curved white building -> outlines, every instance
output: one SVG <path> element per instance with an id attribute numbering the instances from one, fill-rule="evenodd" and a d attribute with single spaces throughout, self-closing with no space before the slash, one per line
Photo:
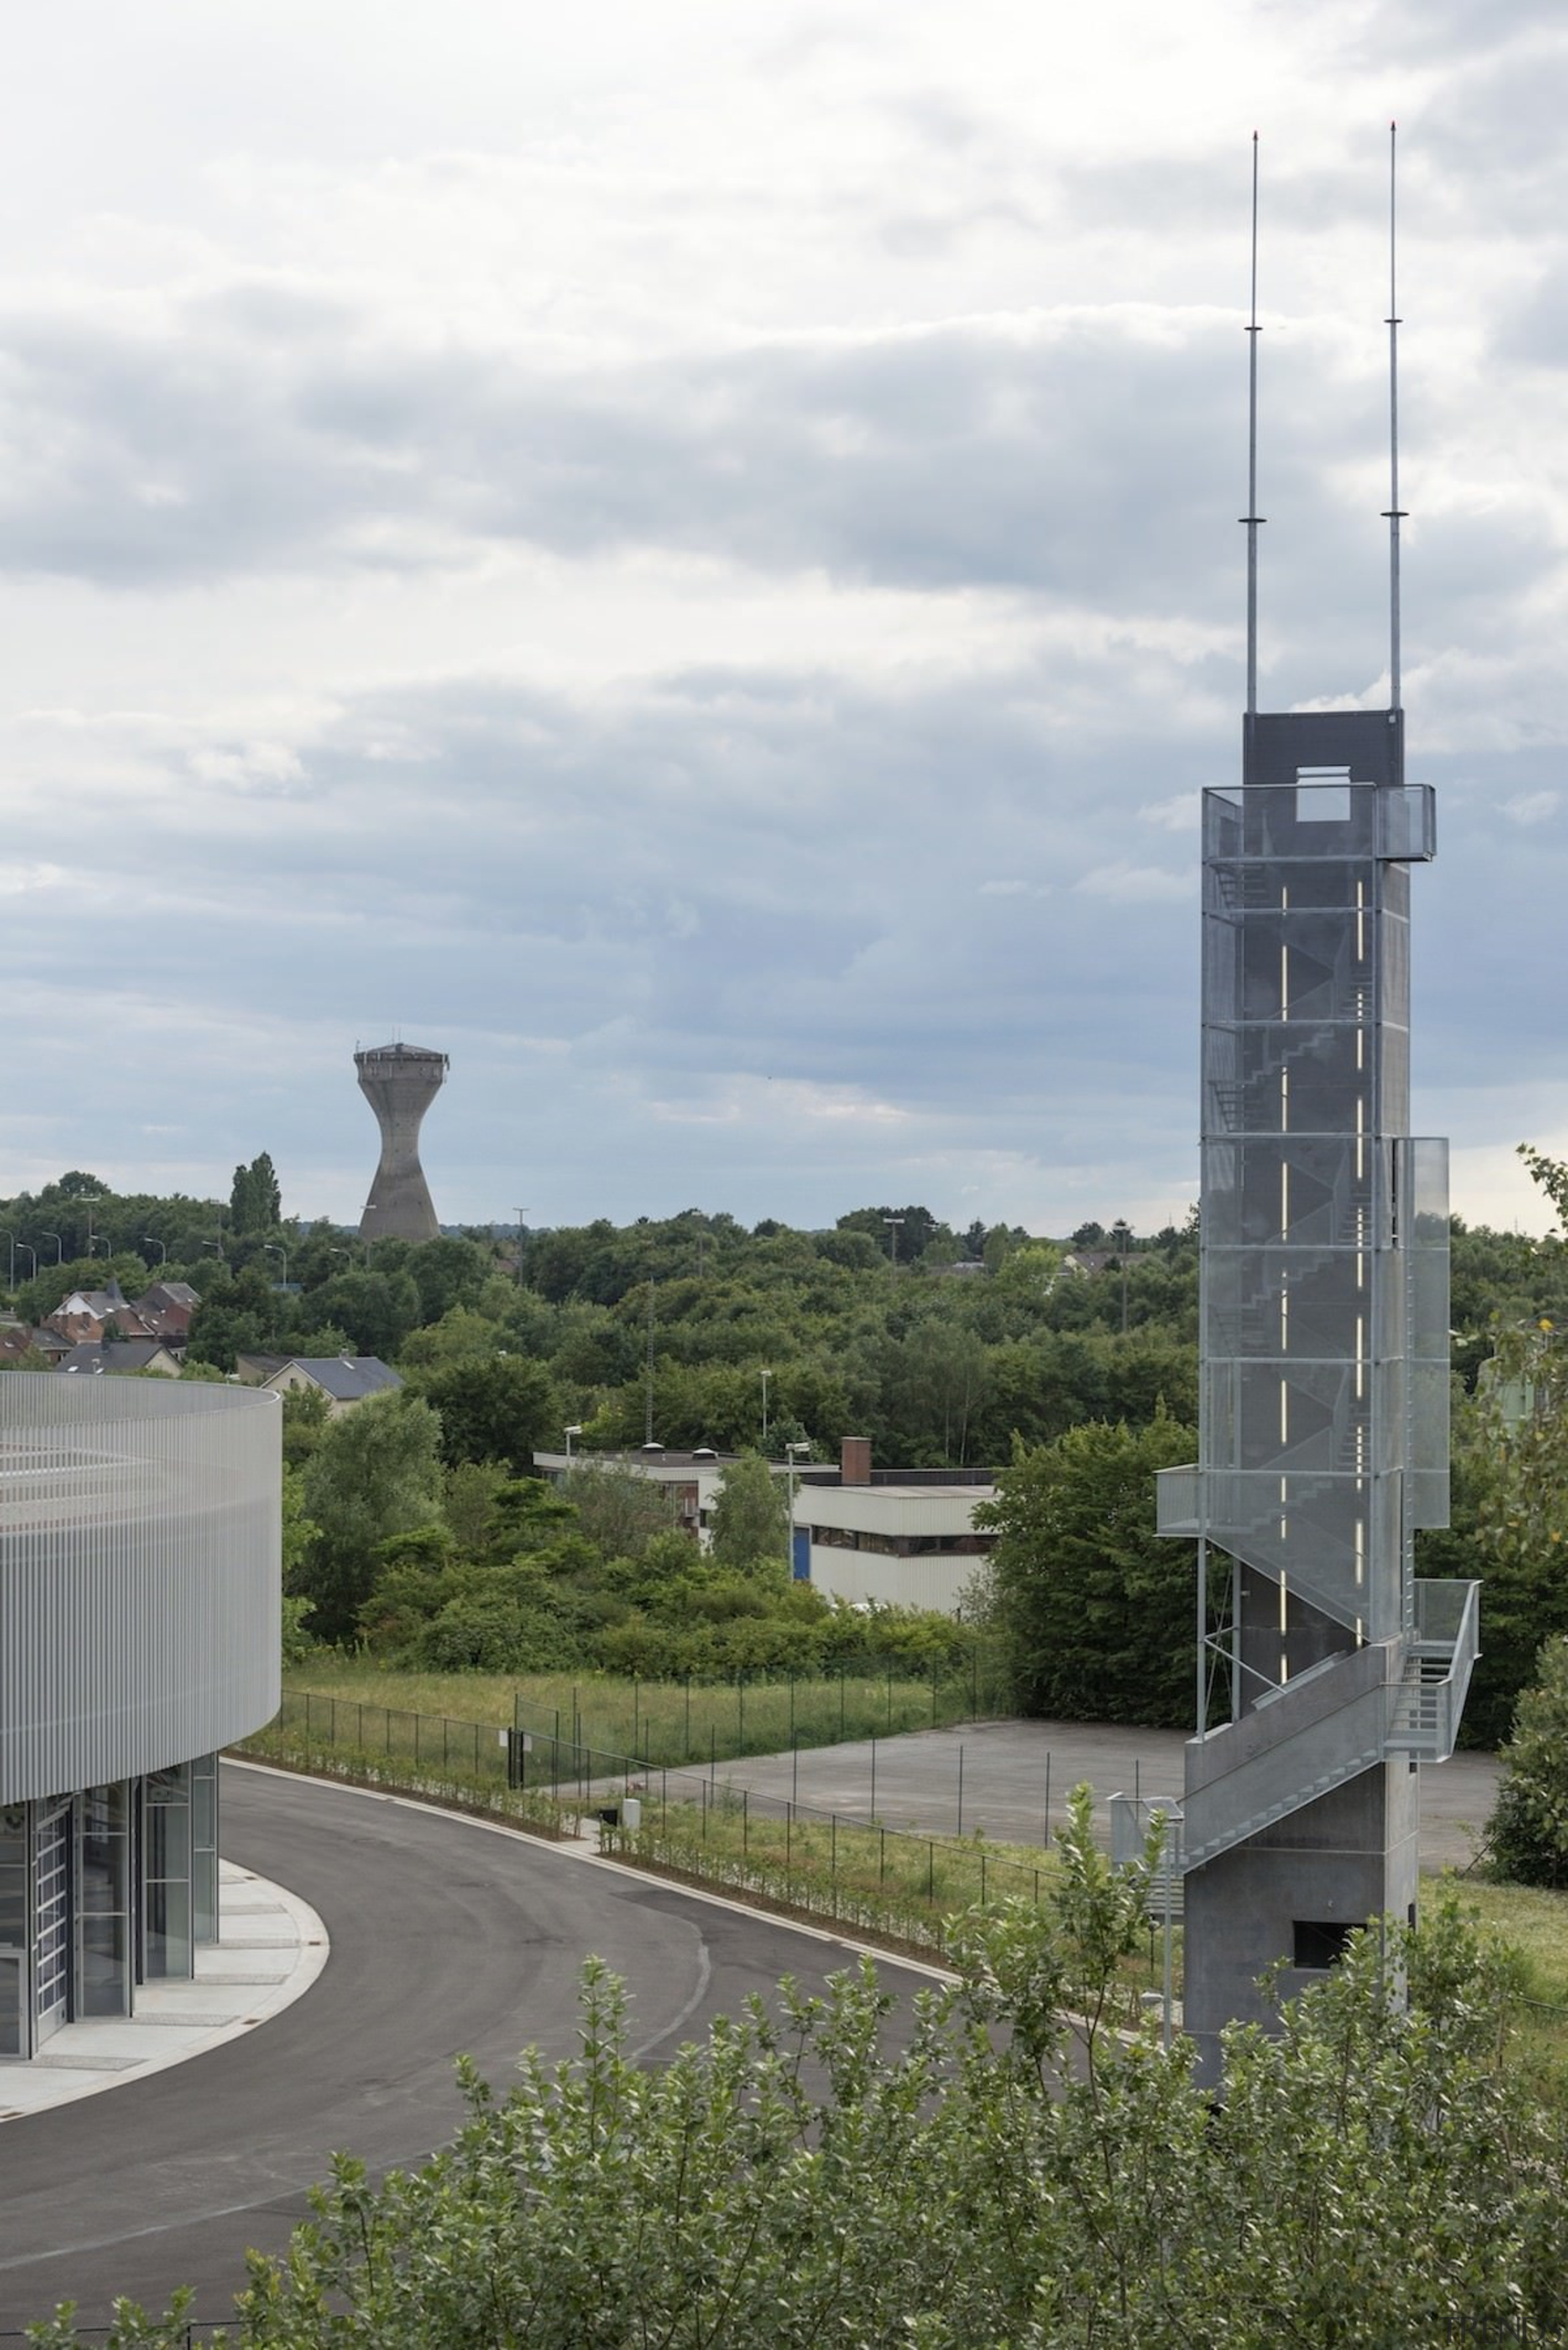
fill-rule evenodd
<path id="1" fill-rule="evenodd" d="M 194 1946 L 217 1935 L 217 1750 L 270 1720 L 279 1705 L 280 1408 L 271 1393 L 213 1385 L 8 1372 L 0 1377 L 0 2058 L 27 2059 L 70 2017 L 131 2013 L 139 1981 L 192 1974 Z"/>

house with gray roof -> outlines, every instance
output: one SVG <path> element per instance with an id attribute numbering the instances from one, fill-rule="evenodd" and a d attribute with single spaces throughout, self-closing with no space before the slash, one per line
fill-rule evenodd
<path id="1" fill-rule="evenodd" d="M 360 1356 L 347 1356 L 320 1358 L 290 1357 L 260 1384 L 281 1394 L 310 1388 L 327 1396 L 329 1418 L 336 1418 L 373 1394 L 399 1389 L 403 1385 L 400 1376 L 378 1357 Z"/>

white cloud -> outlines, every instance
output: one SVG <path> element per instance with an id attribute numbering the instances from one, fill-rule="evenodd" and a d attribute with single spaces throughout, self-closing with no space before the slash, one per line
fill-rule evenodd
<path id="1" fill-rule="evenodd" d="M 1186 899 L 1196 891 L 1196 873 L 1179 874 L 1161 868 L 1132 865 L 1120 861 L 1091 869 L 1073 886 L 1081 894 L 1127 903 Z"/>
<path id="2" fill-rule="evenodd" d="M 509 1214 L 520 1181 L 543 1219 L 711 1203 L 809 1219 L 927 1183 L 936 1204 L 1065 1229 L 1086 1215 L 1179 1218 L 1192 1192 L 1197 796 L 1239 771 L 1245 359 L 1240 325 L 1251 123 L 1264 129 L 1262 667 L 1268 706 L 1353 706 L 1386 691 L 1381 199 L 1386 58 L 1403 59 L 1406 676 L 1413 773 L 1442 789 L 1442 855 L 1416 888 L 1417 1066 L 1427 1125 L 1456 1132 L 1465 1212 L 1503 1198 L 1494 1158 L 1568 1096 L 1548 929 L 1516 918 L 1568 884 L 1556 816 L 1568 727 L 1568 454 L 1555 428 L 1568 355 L 1568 164 L 1550 119 L 1568 39 L 1553 11 L 1449 0 L 1294 12 L 1119 0 L 1067 22 L 1011 5 L 736 8 L 719 0 L 613 1 L 550 30 L 499 0 L 459 0 L 435 18 L 237 0 L 216 16 L 155 0 L 133 13 L 89 8 L 95 72 L 58 11 L 17 20 L 0 114 L 26 212 L 0 218 L 0 600 L 13 701 L 0 711 L 11 1090 L 62 1107 L 9 1128 L 0 1191 L 75 1163 L 198 1188 L 268 1147 L 294 1205 L 356 1212 L 374 1139 L 348 1056 L 398 1018 L 454 1055 L 426 1150 L 444 1213 Z M 175 1114 L 202 1164 L 148 1157 L 147 1118 Z"/>
<path id="3" fill-rule="evenodd" d="M 1554 790 L 1545 789 L 1516 795 L 1504 803 L 1504 811 L 1516 824 L 1526 827 L 1534 827 L 1546 821 L 1554 814 L 1560 803 L 1561 795 Z"/>

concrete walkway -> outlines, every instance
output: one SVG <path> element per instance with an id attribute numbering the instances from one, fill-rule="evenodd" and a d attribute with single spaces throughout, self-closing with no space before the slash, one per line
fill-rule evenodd
<path id="1" fill-rule="evenodd" d="M 1069 1791 L 1082 1780 L 1094 1787 L 1099 1825 L 1105 1826 L 1105 1800 L 1116 1792 L 1177 1801 L 1183 1783 L 1183 1732 L 1047 1721 L 974 1721 L 947 1729 L 732 1762 L 721 1766 L 718 1779 L 773 1804 L 789 1800 L 843 1817 L 947 1837 L 982 1828 L 989 1838 L 1039 1846 L 1062 1821 Z M 1421 1864 L 1428 1872 L 1471 1865 L 1492 1804 L 1500 1767 L 1491 1754 L 1465 1752 L 1422 1771 Z M 669 1773 L 669 1795 L 690 1794 L 701 1773 Z M 653 1772 L 649 1789 L 657 1794 L 661 1773 Z"/>
<path id="2" fill-rule="evenodd" d="M 221 1939 L 197 1949 L 195 1981 L 140 1984 L 134 2017 L 82 2020 L 61 2026 L 30 2064 L 0 2065 L 0 2122 L 13 2121 L 136 2080 L 243 2035 L 285 2009 L 312 1986 L 330 1956 L 327 1930 L 317 1912 L 295 1895 L 239 1866 L 221 1861 Z"/>

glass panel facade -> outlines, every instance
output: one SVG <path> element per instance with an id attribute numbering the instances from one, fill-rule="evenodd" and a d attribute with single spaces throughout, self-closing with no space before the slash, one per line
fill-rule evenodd
<path id="1" fill-rule="evenodd" d="M 0 1948 L 0 2058 L 20 2058 L 30 2054 L 30 2039 L 26 2027 L 27 1966 L 25 1953 L 19 1950 Z"/>
<path id="2" fill-rule="evenodd" d="M 143 1969 L 145 1979 L 190 1978 L 193 1971 L 192 1892 L 192 1830 L 191 1765 L 187 1763 L 149 1774 L 145 1783 L 142 1816 L 144 1898 Z"/>
<path id="3" fill-rule="evenodd" d="M 87 2016 L 129 2013 L 131 2005 L 130 1844 L 130 1787 L 122 1782 L 88 1789 L 81 1799 L 79 2009 Z"/>
<path id="4" fill-rule="evenodd" d="M 192 1924 L 193 1940 L 199 1945 L 216 1941 L 219 1933 L 218 1766 L 215 1753 L 198 1757 L 191 1766 Z"/>

